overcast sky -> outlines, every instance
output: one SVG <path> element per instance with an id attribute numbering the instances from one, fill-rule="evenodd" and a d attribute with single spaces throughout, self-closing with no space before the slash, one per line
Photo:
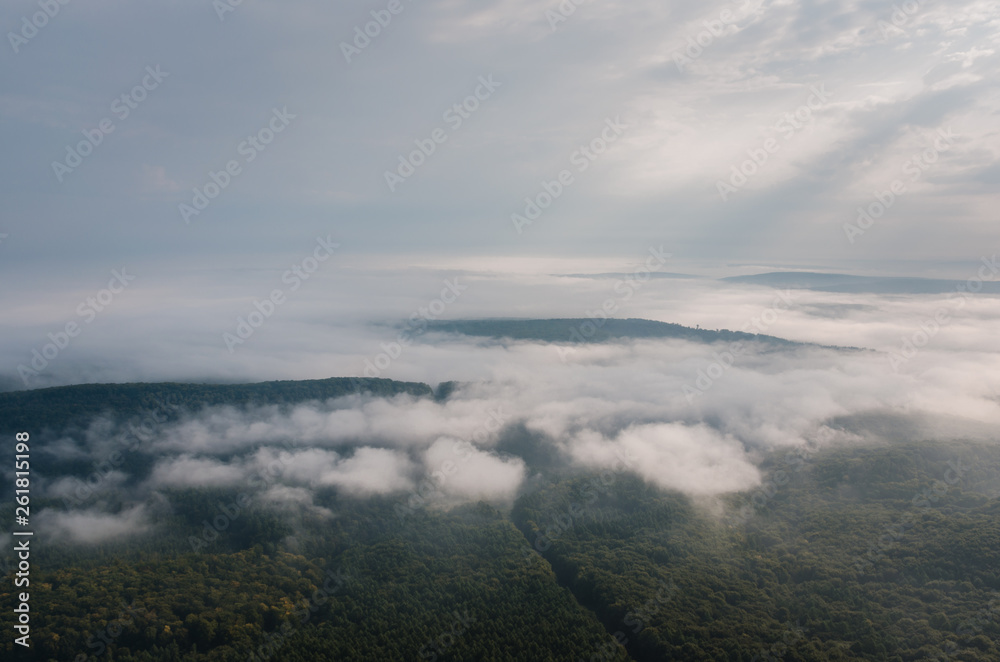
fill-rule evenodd
<path id="1" fill-rule="evenodd" d="M 137 3 L 120 1 L 68 2 L 51 18 L 38 15 L 40 3 L 20 0 L 3 5 L 2 166 L 4 278 L 58 273 L 70 279 L 117 264 L 167 259 L 198 266 L 298 249 L 303 239 L 334 231 L 347 254 L 411 256 L 626 256 L 652 241 L 667 241 L 679 259 L 827 266 L 855 261 L 946 260 L 975 262 L 996 241 L 999 2 L 914 2 L 900 15 L 888 1 L 606 2 L 559 2 L 418 0 L 351 2 L 274 1 Z M 565 169 L 574 178 L 548 210 L 518 234 L 511 218 Z M 897 179 L 905 188 L 881 218 L 851 244 L 843 229 Z M 240 172 L 201 214 L 184 219 L 180 209 L 233 160 Z M 445 141 L 392 191 L 385 175 L 439 128 Z M 107 118 L 114 130 L 67 173 L 68 151 Z M 609 118 L 628 127 L 604 133 L 614 141 L 583 170 L 573 152 L 601 137 Z M 751 150 L 768 158 L 735 192 L 719 193 Z M 270 125 L 275 109 L 288 112 L 285 126 L 263 150 L 242 142 Z M 928 150 L 926 169 L 905 170 L 912 158 Z M 479 92 L 466 115 L 444 113 Z M 147 88 L 128 104 L 120 98 L 145 82 Z M 939 130 L 955 136 L 934 146 Z"/>
<path id="2" fill-rule="evenodd" d="M 338 3 L 298 0 L 132 2 L 15 0 L 0 9 L 5 36 L 0 93 L 0 297 L 11 356 L 28 358 L 49 331 L 77 318 L 76 304 L 106 286 L 115 268 L 134 276 L 133 299 L 182 302 L 152 309 L 164 323 L 142 337 L 154 346 L 157 329 L 190 327 L 180 308 L 234 317 L 288 268 L 312 255 L 317 237 L 340 245 L 323 270 L 428 268 L 549 272 L 622 271 L 657 246 L 672 254 L 666 270 L 722 275 L 786 267 L 963 278 L 997 248 L 999 2 L 884 1 L 578 2 L 411 0 Z M 402 285 L 413 272 L 393 271 L 399 288 L 415 298 L 396 302 L 389 287 L 364 279 L 331 280 L 354 289 L 337 300 L 363 301 L 374 317 L 397 318 L 436 295 L 440 277 L 418 292 Z M 323 315 L 359 317 L 359 306 L 331 306 Z M 501 317 L 525 306 L 480 310 Z"/>

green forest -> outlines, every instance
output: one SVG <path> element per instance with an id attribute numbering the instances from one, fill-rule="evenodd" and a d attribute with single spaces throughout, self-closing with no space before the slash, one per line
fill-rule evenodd
<path id="1" fill-rule="evenodd" d="M 32 652 L 13 644 L 14 556 L 9 548 L 0 557 L 5 575 L 0 590 L 3 659 L 142 662 L 174 661 L 497 660 L 607 661 L 699 660 L 751 662 L 762 660 L 947 660 L 981 662 L 1000 660 L 1000 451 L 993 444 L 915 441 L 906 444 L 781 451 L 763 459 L 764 483 L 754 491 L 701 501 L 651 487 L 628 473 L 550 471 L 507 508 L 477 502 L 445 510 L 431 505 L 400 511 L 407 495 L 356 499 L 322 490 L 318 503 L 335 515 L 331 518 L 303 512 L 291 517 L 247 503 L 237 489 L 175 490 L 154 532 L 118 543 L 81 546 L 34 540 L 31 578 Z M 266 400 L 271 388 L 289 403 L 354 387 L 345 381 L 249 387 L 150 385 L 53 389 L 52 395 L 68 413 L 57 424 L 73 425 L 71 402 L 95 412 L 95 396 L 111 410 L 127 402 L 130 413 L 170 396 L 181 411 L 208 396 L 230 404 Z M 15 407 L 44 408 L 47 394 L 40 392 L 2 395 L 5 421 Z M 372 389 L 434 398 L 431 387 L 380 381 L 369 384 Z M 62 509 L 61 500 L 38 500 L 33 507 Z M 223 527 L 209 525 L 222 512 L 229 512 Z M 2 507 L 2 518 L 11 522 L 14 507 Z"/>

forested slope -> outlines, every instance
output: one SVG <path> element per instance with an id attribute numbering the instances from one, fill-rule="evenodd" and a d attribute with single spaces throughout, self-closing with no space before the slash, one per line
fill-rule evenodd
<path id="1" fill-rule="evenodd" d="M 317 488 L 308 506 L 278 506 L 250 487 L 128 489 L 101 494 L 100 506 L 113 514 L 144 507 L 153 525 L 114 543 L 75 544 L 42 535 L 33 539 L 31 581 L 33 654 L 23 659 L 140 661 L 475 660 L 701 660 L 750 662 L 760 659 L 983 662 L 1000 659 L 1000 450 L 995 443 L 945 440 L 775 451 L 761 457 L 764 483 L 752 492 L 697 499 L 652 487 L 626 471 L 591 474 L 553 465 L 552 451 L 533 453 L 537 437 L 525 435 L 517 443 L 506 437 L 498 452 L 522 456 L 532 477 L 513 504 L 469 503 L 448 509 L 432 500 L 414 505 L 411 493 L 349 498 L 333 487 Z M 294 402 L 353 392 L 351 379 L 242 387 L 140 385 L 35 391 L 22 414 L 33 429 L 54 425 L 46 410 L 79 400 L 79 412 L 103 400 L 117 415 L 171 394 L 191 410 L 205 393 L 212 402 Z M 0 628 L 12 632 L 16 563 L 11 543 L 0 552 Z M 373 392 L 431 397 L 429 386 L 367 381 Z M 39 492 L 31 507 L 60 513 L 68 504 Z M 136 452 L 127 472 L 144 481 L 144 455 Z M 8 637 L 0 646 L 10 660 L 24 654 Z M 0 520 L 13 521 L 13 499 L 3 499 Z M 60 435 L 39 435 L 40 443 L 58 443 Z M 8 393 L 5 412 L 16 412 Z M 294 487 L 277 494 L 295 497 Z"/>

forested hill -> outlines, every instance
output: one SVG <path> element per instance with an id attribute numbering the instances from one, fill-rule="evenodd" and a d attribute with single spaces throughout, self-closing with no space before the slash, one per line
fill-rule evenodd
<path id="1" fill-rule="evenodd" d="M 552 342 L 604 342 L 620 339 L 662 339 L 673 338 L 705 343 L 747 341 L 755 341 L 788 348 L 807 344 L 766 335 L 738 331 L 698 329 L 676 324 L 635 318 L 623 319 L 531 319 L 527 320 L 501 319 L 435 321 L 428 324 L 428 331 L 459 334 L 469 336 Z"/>
<path id="2" fill-rule="evenodd" d="M 160 513 L 156 528 L 113 544 L 70 546 L 49 535 L 31 558 L 32 656 L 20 657 L 12 636 L 0 642 L 1 660 L 156 662 L 298 662 L 433 660 L 660 662 L 860 661 L 871 662 L 995 662 L 1000 659 L 1000 482 L 1000 447 L 953 441 L 892 446 L 781 450 L 762 457 L 763 483 L 753 491 L 723 496 L 714 515 L 677 492 L 658 490 L 628 472 L 567 476 L 524 492 L 508 511 L 481 502 L 449 509 L 407 493 L 359 500 L 328 491 L 316 493 L 316 503 L 335 517 L 304 509 L 294 516 L 261 500 L 237 509 L 250 484 L 161 491 L 172 507 Z M 18 559 L 11 544 L 0 553 L 0 602 L 13 606 Z M 0 611 L 0 630 L 13 633 L 16 615 L 11 607 Z M 15 501 L 0 503 L 0 517 L 12 522 Z M 208 523 L 225 511 L 237 513 L 211 529 Z"/>
<path id="3" fill-rule="evenodd" d="M 70 424 L 84 423 L 98 413 L 107 412 L 126 418 L 145 412 L 159 410 L 170 419 L 183 410 L 196 411 L 208 406 L 228 405 L 237 406 L 274 404 L 289 404 L 340 397 L 361 391 L 387 397 L 403 393 L 430 398 L 434 393 L 429 385 L 383 379 L 330 378 L 321 380 L 277 381 L 248 384 L 131 383 L 125 384 L 92 384 L 0 393 L 0 434 L 23 429 L 38 429 L 39 423 L 60 431 Z"/>

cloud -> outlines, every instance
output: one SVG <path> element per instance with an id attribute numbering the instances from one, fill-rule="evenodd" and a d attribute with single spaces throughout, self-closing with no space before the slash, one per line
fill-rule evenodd
<path id="1" fill-rule="evenodd" d="M 37 518 L 38 529 L 51 539 L 84 544 L 94 544 L 119 540 L 148 532 L 152 527 L 145 505 L 136 505 L 117 514 L 110 514 L 91 510 L 62 512 L 49 509 L 42 511 Z"/>
<path id="2" fill-rule="evenodd" d="M 159 463 L 153 470 L 150 482 L 155 487 L 177 488 L 228 487 L 239 483 L 245 478 L 245 471 L 239 466 L 211 459 L 198 458 L 186 455 Z"/>
<path id="3" fill-rule="evenodd" d="M 359 496 L 368 496 L 376 494 L 386 494 L 409 489 L 413 483 L 407 478 L 413 467 L 406 457 L 389 449 L 367 448 L 358 448 L 351 457 L 343 460 L 321 477 L 320 484 L 335 486 L 349 494 Z"/>
<path id="4" fill-rule="evenodd" d="M 995 5 L 977 0 L 922 7 L 886 35 L 878 22 L 892 22 L 893 5 L 847 0 L 813 3 L 774 2 L 686 4 L 681 2 L 585 3 L 555 27 L 548 16 L 558 7 L 513 0 L 477 5 L 441 0 L 407 8 L 349 63 L 342 52 L 372 15 L 358 6 L 293 0 L 278 5 L 243 5 L 220 21 L 213 8 L 193 3 L 146 6 L 92 5 L 87 12 L 63 12 L 21 51 L 0 103 L 14 139 L 8 154 L 32 154 L 30 161 L 11 157 L 2 162 L 11 238 L 20 248 L 0 263 L 0 274 L 48 279 L 51 293 L 73 290 L 82 277 L 126 255 L 143 263 L 189 264 L 208 270 L 234 255 L 283 255 L 328 226 L 328 218 L 362 219 L 342 226 L 346 246 L 356 256 L 392 257 L 409 251 L 408 265 L 444 256 L 627 254 L 632 238 L 661 235 L 665 217 L 676 223 L 684 254 L 695 260 L 792 259 L 805 254 L 823 260 L 926 258 L 927 252 L 902 240 L 909 235 L 934 236 L 937 257 L 965 258 L 988 236 L 990 186 L 972 184 L 996 164 L 999 143 L 991 122 L 998 103 L 988 84 L 997 76 Z M 872 175 L 897 163 L 897 135 L 952 124 L 968 137 L 936 171 L 936 187 L 911 193 L 892 213 L 898 218 L 862 252 L 833 238 Z M 632 126 L 625 137 L 590 167 L 532 231 L 529 244 L 513 231 L 508 218 L 528 195 L 570 165 L 570 155 L 595 137 L 606 117 L 619 115 Z M 783 115 L 798 108 L 809 85 L 825 82 L 835 95 L 767 164 L 732 204 L 720 204 L 714 185 L 763 140 Z M 503 85 L 392 195 L 384 174 L 444 122 L 443 113 L 472 94 L 479 76 L 493 74 Z M 234 158 L 243 169 L 184 234 L 178 208 Z M 275 106 L 287 106 L 297 122 L 249 163 L 237 152 L 240 141 L 261 129 Z M 50 165 L 107 117 L 116 128 L 60 185 Z M 146 65 L 161 65 L 170 76 L 124 119 L 110 110 L 116 98 L 142 81 Z M 71 35 L 87 33 L 101 47 L 77 59 Z M 727 9 L 742 17 L 729 28 L 705 32 Z M 704 43 L 690 65 L 679 71 L 674 55 Z M 941 209 L 950 209 L 948 231 L 935 231 Z M 58 74 L 45 69 L 49 57 L 67 63 Z M 182 46 L 169 37 L 182 27 L 191 38 Z M 950 64 L 960 73 L 925 75 Z M 332 210 L 325 218 L 311 212 L 319 204 Z M 115 242 L 93 242 L 93 236 L 116 236 Z"/>
<path id="5" fill-rule="evenodd" d="M 70 500 L 88 498 L 93 494 L 99 495 L 113 492 L 121 488 L 128 478 L 128 474 L 117 470 L 113 470 L 103 474 L 99 474 L 100 480 L 90 480 L 84 481 L 74 477 L 59 477 L 46 486 L 46 493 L 53 498 Z"/>
<path id="6" fill-rule="evenodd" d="M 461 384 L 447 399 L 357 396 L 286 406 L 209 407 L 185 413 L 180 420 L 154 426 L 135 452 L 147 458 L 118 467 L 87 515 L 96 515 L 113 495 L 126 503 L 142 503 L 158 490 L 222 486 L 249 490 L 259 504 L 325 515 L 322 493 L 331 490 L 353 497 L 404 496 L 431 480 L 447 505 L 483 498 L 507 504 L 553 465 L 572 470 L 613 470 L 622 457 L 634 458 L 625 469 L 658 487 L 699 496 L 745 490 L 758 480 L 756 461 L 769 450 L 865 443 L 893 443 L 902 436 L 920 436 L 946 443 L 953 438 L 993 440 L 1000 415 L 1000 343 L 990 330 L 1000 323 L 1000 296 L 963 292 L 903 295 L 779 290 L 707 279 L 654 279 L 630 284 L 627 298 L 615 278 L 556 277 L 543 273 L 462 272 L 458 277 L 470 287 L 450 311 L 476 317 L 501 309 L 526 317 L 579 317 L 593 314 L 611 300 L 616 317 L 644 317 L 706 328 L 746 329 L 812 344 L 781 349 L 750 343 L 738 351 L 729 345 L 643 339 L 592 345 L 571 342 L 568 328 L 564 342 L 503 341 L 428 333 L 397 349 L 392 347 L 407 316 L 439 291 L 446 272 L 360 272 L 349 277 L 362 312 L 329 325 L 325 293 L 304 294 L 299 307 L 285 309 L 256 334 L 238 373 L 258 379 L 360 375 L 369 363 L 383 365 L 377 376 L 434 384 L 453 379 Z M 52 459 L 38 486 L 57 499 L 78 484 L 61 470 L 104 461 L 129 423 L 95 411 L 95 420 L 80 429 L 52 432 Z M 201 360 L 193 339 L 180 334 L 163 346 L 162 363 L 148 360 L 143 375 L 170 379 Z M 645 254 L 639 250 L 635 259 L 600 273 L 628 271 Z M 970 279 L 984 267 L 981 262 L 956 273 Z M 375 314 L 380 305 L 403 312 L 395 316 Z M 818 345 L 851 345 L 862 349 L 843 351 Z M 539 456 L 555 459 L 537 467 L 531 463 Z M 274 274 L 254 275 L 265 285 Z M 364 298 L 375 291 L 382 305 Z M 387 366 L 378 355 L 392 353 Z"/>
<path id="7" fill-rule="evenodd" d="M 261 407 L 245 412 L 232 407 L 208 408 L 176 425 L 167 426 L 153 444 L 156 450 L 222 453 L 280 442 L 303 446 L 313 445 L 332 447 L 369 442 L 400 448 L 421 447 L 443 433 L 484 441 L 493 436 L 487 426 L 491 420 L 488 403 L 474 399 L 453 401 L 447 404 L 401 395 L 388 399 L 354 396 L 325 403 L 311 403 L 284 410 L 277 407 Z"/>
<path id="8" fill-rule="evenodd" d="M 486 499 L 492 501 L 513 501 L 527 474 L 525 463 L 521 458 L 502 458 L 487 451 L 480 450 L 468 441 L 443 437 L 432 444 L 424 454 L 424 463 L 428 474 L 437 477 L 437 487 L 444 495 L 464 500 Z"/>
<path id="9" fill-rule="evenodd" d="M 713 495 L 750 489 L 760 483 L 760 473 L 748 454 L 746 447 L 736 439 L 705 426 L 688 426 L 677 424 L 660 424 L 628 427 L 611 440 L 591 431 L 581 433 L 568 444 L 566 450 L 575 461 L 589 467 L 620 470 L 626 467 L 650 483 L 665 489 L 675 490 L 694 496 Z"/>
<path id="10" fill-rule="evenodd" d="M 413 464 L 405 454 L 382 448 L 358 447 L 348 458 L 336 452 L 318 448 L 281 452 L 276 452 L 272 449 L 261 449 L 253 459 L 260 476 L 272 476 L 279 472 L 282 480 L 292 484 L 312 487 L 335 487 L 346 494 L 362 497 L 404 491 L 412 487 Z M 275 471 L 269 467 L 280 467 Z"/>
<path id="11" fill-rule="evenodd" d="M 265 506 L 281 510 L 289 517 L 300 517 L 304 512 L 324 519 L 329 519 L 335 516 L 329 509 L 314 505 L 314 492 L 306 488 L 281 485 L 274 485 L 259 495 L 259 502 Z"/>

